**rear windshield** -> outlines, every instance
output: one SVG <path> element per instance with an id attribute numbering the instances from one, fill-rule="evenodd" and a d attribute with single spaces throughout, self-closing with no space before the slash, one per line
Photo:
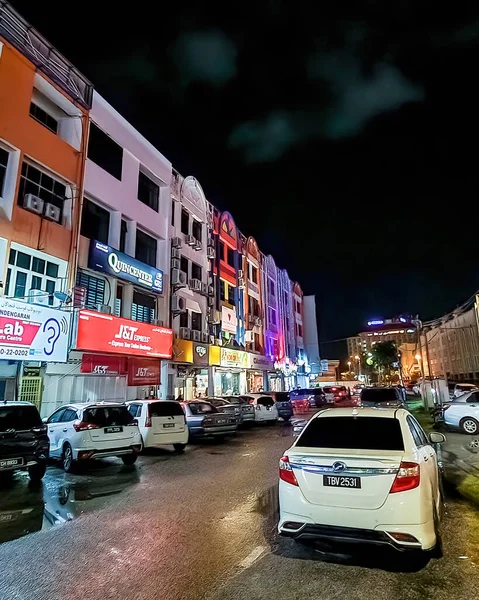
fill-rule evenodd
<path id="1" fill-rule="evenodd" d="M 192 402 L 188 404 L 192 414 L 196 415 L 212 413 L 216 413 L 219 412 L 215 407 L 210 404 L 201 402 Z"/>
<path id="2" fill-rule="evenodd" d="M 397 391 L 393 388 L 383 388 L 379 389 L 363 389 L 361 392 L 361 401 L 382 403 L 381 402 L 397 401 L 398 399 Z"/>
<path id="3" fill-rule="evenodd" d="M 183 410 L 180 404 L 176 402 L 168 402 L 165 401 L 161 402 L 157 402 L 149 404 L 149 413 L 150 417 L 157 417 L 180 416 L 184 416 Z"/>
<path id="4" fill-rule="evenodd" d="M 225 397 L 225 401 L 226 399 L 229 403 L 238 405 L 239 404 L 245 404 L 246 402 L 247 401 L 243 399 L 238 397 L 231 397 L 227 396 L 229 397 Z"/>
<path id="5" fill-rule="evenodd" d="M 275 398 L 276 402 L 285 402 L 289 401 L 289 393 L 287 392 L 276 392 L 275 394 Z"/>
<path id="6" fill-rule="evenodd" d="M 365 417 L 330 417 L 313 419 L 305 429 L 298 439 L 297 445 L 302 447 L 335 448 L 373 450 L 404 450 L 403 440 L 399 420 L 391 418 Z"/>
<path id="7" fill-rule="evenodd" d="M 19 430 L 27 430 L 36 427 L 41 426 L 42 422 L 38 411 L 35 406 L 20 406 L 0 406 L 0 432 L 4 432 L 10 429 Z"/>
<path id="8" fill-rule="evenodd" d="M 258 397 L 257 404 L 259 405 L 266 406 L 266 407 L 275 405 L 274 404 L 274 400 L 271 397 L 267 396 L 263 396 L 259 398 Z"/>
<path id="9" fill-rule="evenodd" d="M 305 395 L 310 393 L 312 391 L 308 389 L 297 389 L 292 391 L 291 392 L 291 396 L 301 395 Z"/>
<path id="10" fill-rule="evenodd" d="M 83 414 L 83 422 L 95 424 L 101 427 L 113 425 L 127 425 L 133 422 L 133 418 L 126 406 L 116 406 L 106 407 L 95 407 L 86 409 Z"/>
<path id="11" fill-rule="evenodd" d="M 331 387 L 324 387 L 322 388 L 324 393 L 333 393 L 333 388 Z M 336 389 L 335 387 L 334 389 Z"/>

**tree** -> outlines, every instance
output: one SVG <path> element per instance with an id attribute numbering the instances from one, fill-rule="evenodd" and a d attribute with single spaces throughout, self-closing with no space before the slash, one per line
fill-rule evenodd
<path id="1" fill-rule="evenodd" d="M 393 366 L 398 360 L 398 354 L 396 346 L 393 342 L 385 341 L 387 342 L 380 342 L 374 345 L 371 350 L 372 357 L 371 355 L 372 362 L 377 369 L 380 375 L 385 371 L 389 372 Z"/>

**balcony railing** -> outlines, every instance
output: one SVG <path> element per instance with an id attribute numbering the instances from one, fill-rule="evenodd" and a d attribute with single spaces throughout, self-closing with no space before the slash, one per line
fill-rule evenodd
<path id="1" fill-rule="evenodd" d="M 10 43 L 25 56 L 35 64 L 37 68 L 49 77 L 62 89 L 86 109 L 91 109 L 93 92 L 93 85 L 37 31 L 5 0 L 0 0 L 0 35 Z"/>

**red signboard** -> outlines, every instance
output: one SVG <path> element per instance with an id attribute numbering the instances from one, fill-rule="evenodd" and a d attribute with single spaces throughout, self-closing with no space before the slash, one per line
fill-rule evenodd
<path id="1" fill-rule="evenodd" d="M 128 362 L 128 386 L 153 385 L 160 385 L 160 360 L 137 358 L 130 358 Z"/>
<path id="2" fill-rule="evenodd" d="M 171 329 L 86 310 L 81 310 L 79 314 L 76 349 L 137 356 L 164 358 L 172 358 L 173 333 Z"/>
<path id="3" fill-rule="evenodd" d="M 127 358 L 120 356 L 97 355 L 93 354 L 85 354 L 82 356 L 81 371 L 83 373 L 89 373 L 103 375 L 123 375 L 127 373 Z"/>

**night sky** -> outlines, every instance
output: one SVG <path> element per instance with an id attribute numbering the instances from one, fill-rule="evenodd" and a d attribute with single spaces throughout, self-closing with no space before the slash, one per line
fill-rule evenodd
<path id="1" fill-rule="evenodd" d="M 144 135 L 185 175 L 196 175 L 211 203 L 232 213 L 241 232 L 255 236 L 264 254 L 272 253 L 277 264 L 302 284 L 304 292 L 317 295 L 322 342 L 357 333 L 368 318 L 407 312 L 419 313 L 423 319 L 440 316 L 470 296 L 479 286 L 477 219 L 478 215 L 478 110 L 479 6 L 473 2 L 446 4 L 416 0 L 406 1 L 306 2 L 286 0 L 227 2 L 137 2 L 124 3 L 15 0 L 12 4 L 94 83 L 96 89 Z M 324 344 L 322 353 L 331 357 L 341 349 Z"/>

